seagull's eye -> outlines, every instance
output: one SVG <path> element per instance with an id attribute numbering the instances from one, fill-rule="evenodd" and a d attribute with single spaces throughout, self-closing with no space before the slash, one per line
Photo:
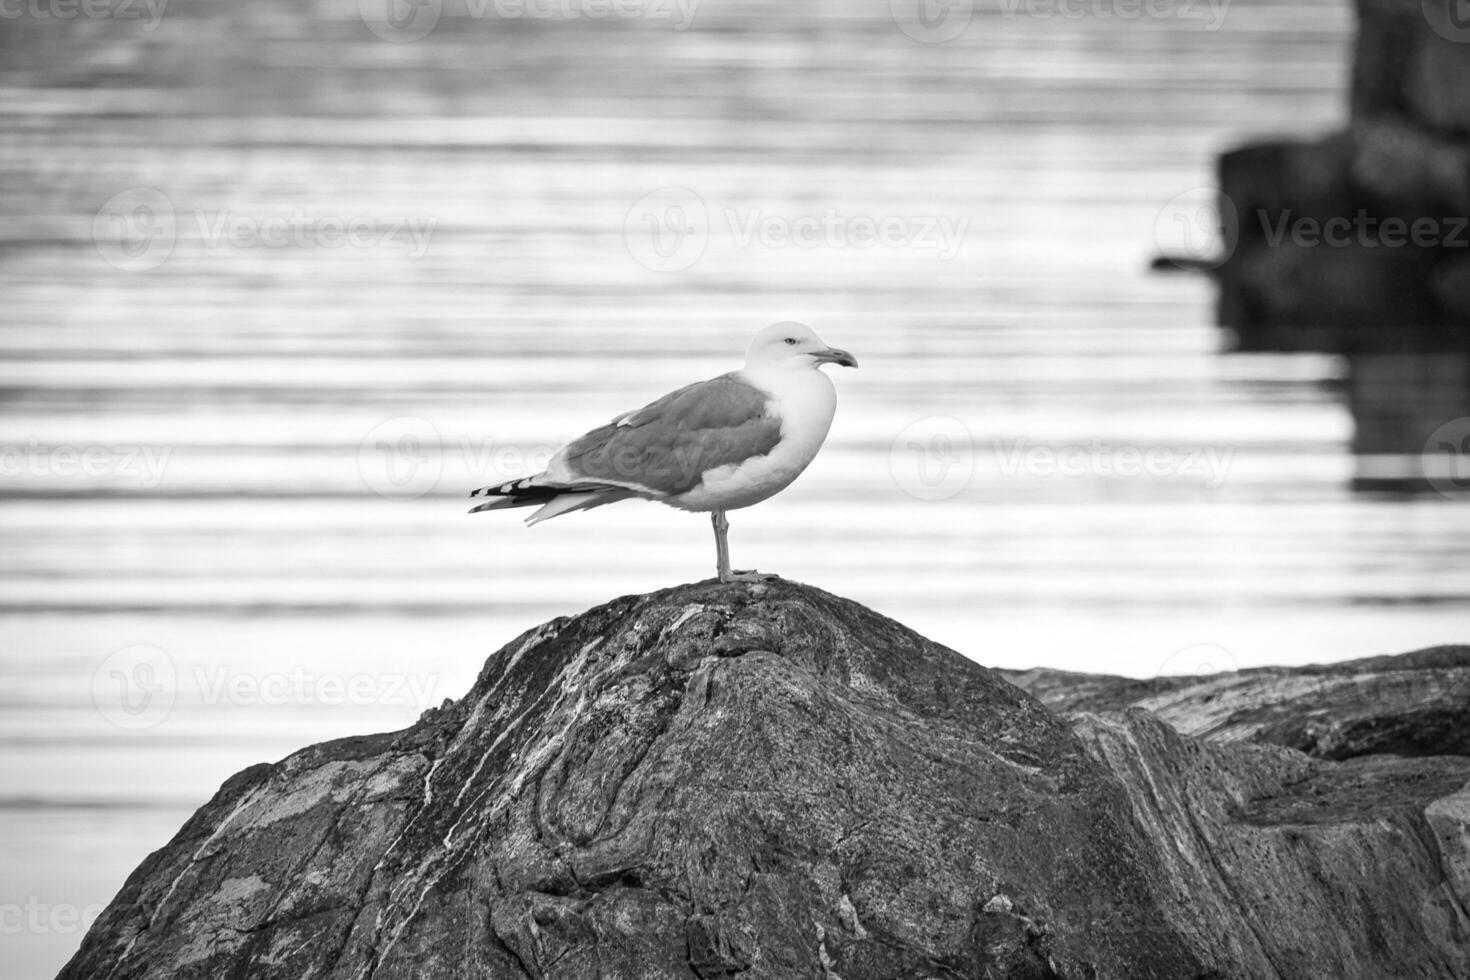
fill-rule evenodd
<path id="1" fill-rule="evenodd" d="M 789 338 L 785 338 L 784 343 L 789 346 L 794 346 L 798 344 L 798 340 L 795 338 Z"/>

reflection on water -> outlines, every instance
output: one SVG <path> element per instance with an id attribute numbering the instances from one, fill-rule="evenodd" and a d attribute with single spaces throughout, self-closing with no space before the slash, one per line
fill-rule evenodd
<path id="1" fill-rule="evenodd" d="M 1235 341 L 1235 349 L 1261 353 L 1335 352 L 1345 366 L 1343 388 L 1353 424 L 1350 444 L 1353 460 L 1352 489 L 1365 494 L 1422 495 L 1427 499 L 1463 500 L 1470 491 L 1470 350 L 1460 328 L 1449 324 L 1417 326 L 1372 324 L 1254 324 Z"/>
<path id="2" fill-rule="evenodd" d="M 768 505 L 731 515 L 734 558 L 868 603 L 988 664 L 1155 673 L 1201 643 L 1242 665 L 1381 653 L 1464 637 L 1470 528 L 1448 498 L 1356 495 L 1341 359 L 1320 355 L 1218 357 L 1208 283 L 1146 275 L 1164 203 L 1209 181 L 1214 152 L 1244 134 L 1329 126 L 1341 118 L 1350 12 L 1339 3 L 1234 3 L 1217 31 L 1185 18 L 1031 18 L 981 4 L 975 23 L 948 44 L 922 44 L 895 27 L 887 4 L 704 2 L 687 31 L 640 21 L 495 20 L 454 15 L 416 43 L 382 42 L 358 21 L 356 3 L 175 3 L 152 32 L 105 21 L 6 21 L 0 197 L 0 399 L 0 515 L 4 773 L 5 901 L 98 902 L 231 771 L 323 737 L 408 724 L 425 705 L 464 692 L 487 652 L 534 623 L 611 597 L 710 575 L 714 558 L 706 520 L 642 503 L 524 528 L 508 515 L 465 516 L 467 488 L 517 475 L 562 439 L 679 384 L 731 368 L 754 328 L 777 319 L 805 319 L 864 364 L 839 376 L 839 411 L 828 446 L 803 480 Z M 42 975 L 75 946 L 76 935 L 32 935 L 18 957 Z M 161 222 L 107 233 L 93 245 L 99 210 Z M 40 846 L 64 822 L 77 854 Z M 876 243 L 860 229 L 893 219 L 892 237 Z"/>
<path id="3" fill-rule="evenodd" d="M 1466 471 L 1466 460 L 1470 460 L 1470 356 L 1459 350 L 1440 350 L 1432 352 L 1362 352 L 1349 355 L 1349 404 L 1354 422 L 1352 449 L 1355 459 L 1354 487 L 1360 490 L 1459 496 L 1470 492 L 1470 472 Z"/>

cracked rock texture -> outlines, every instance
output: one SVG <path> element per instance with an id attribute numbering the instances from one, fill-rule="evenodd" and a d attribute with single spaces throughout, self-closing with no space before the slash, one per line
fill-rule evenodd
<path id="1" fill-rule="evenodd" d="M 1200 676 L 1171 676 L 1145 680 L 1042 669 L 999 672 L 1059 713 L 1113 711 L 1136 707 L 1152 712 L 1183 733 L 1220 741 L 1255 741 L 1285 745 L 1317 757 L 1340 760 L 1383 752 L 1407 756 L 1470 755 L 1470 646 L 1441 646 L 1406 654 L 1321 665 L 1258 668 Z"/>
<path id="2" fill-rule="evenodd" d="M 327 743 L 240 773 L 133 874 L 61 975 L 66 978 L 747 978 L 1165 980 L 1248 978 L 1448 978 L 1470 976 L 1470 759 L 1456 756 L 1323 761 L 1282 746 L 1195 741 L 1141 710 L 1063 719 L 995 673 L 857 604 L 779 580 L 766 586 L 700 584 L 620 600 L 528 632 L 492 656 L 472 690 L 405 731 Z"/>

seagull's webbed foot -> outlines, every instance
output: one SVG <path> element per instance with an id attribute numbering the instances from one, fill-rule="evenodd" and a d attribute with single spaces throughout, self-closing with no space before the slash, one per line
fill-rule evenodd
<path id="1" fill-rule="evenodd" d="M 772 573 L 764 573 L 754 570 L 733 570 L 720 577 L 722 583 L 760 583 L 773 581 L 779 578 L 779 575 Z"/>
<path id="2" fill-rule="evenodd" d="M 727 540 L 728 522 L 723 511 L 717 510 L 712 512 L 712 524 L 716 540 L 717 558 L 717 577 L 722 584 L 743 583 L 759 583 L 771 581 L 779 577 L 773 574 L 762 573 L 752 570 L 731 570 Z"/>

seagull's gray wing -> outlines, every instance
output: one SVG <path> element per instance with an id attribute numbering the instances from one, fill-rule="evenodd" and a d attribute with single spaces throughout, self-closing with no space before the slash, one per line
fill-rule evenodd
<path id="1" fill-rule="evenodd" d="M 780 440 L 781 424 L 766 393 L 733 373 L 683 387 L 636 411 L 630 412 L 570 443 L 555 455 L 547 469 L 547 477 L 569 483 L 595 483 L 626 488 L 654 497 L 672 497 L 697 487 L 708 471 L 769 453 Z"/>

